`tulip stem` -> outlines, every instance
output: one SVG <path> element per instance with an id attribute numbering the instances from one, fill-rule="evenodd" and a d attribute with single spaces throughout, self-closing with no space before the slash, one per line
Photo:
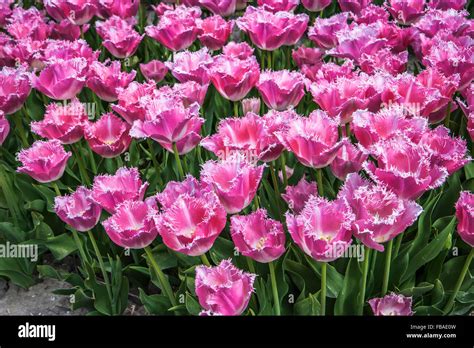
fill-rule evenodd
<path id="1" fill-rule="evenodd" d="M 149 139 L 147 139 L 147 144 L 150 152 L 150 156 L 158 178 L 158 182 L 162 187 L 163 183 L 160 173 L 161 174 L 160 166 L 159 165 L 156 159 L 156 155 L 153 146 L 153 142 Z"/>
<path id="2" fill-rule="evenodd" d="M 316 170 L 317 177 L 318 191 L 320 196 L 323 197 L 324 195 L 324 190 L 322 176 L 322 169 L 320 168 Z"/>
<path id="3" fill-rule="evenodd" d="M 180 178 L 181 179 L 183 179 L 185 175 L 184 174 L 183 168 L 181 162 L 179 155 L 178 149 L 177 148 L 176 143 L 173 143 L 173 151 L 175 158 L 176 163 L 177 165 Z"/>
<path id="4" fill-rule="evenodd" d="M 82 263 L 85 264 L 87 260 L 88 263 L 89 261 L 89 260 L 84 251 L 81 240 L 80 239 L 76 230 L 75 229 L 71 229 L 73 235 L 73 239 L 74 239 L 80 254 Z"/>
<path id="5" fill-rule="evenodd" d="M 398 256 L 399 250 L 400 249 L 403 238 L 403 232 L 396 237 L 394 249 L 393 254 L 393 259 L 394 259 Z"/>
<path id="6" fill-rule="evenodd" d="M 52 182 L 52 185 L 57 196 L 61 196 L 61 193 L 59 188 L 57 182 Z"/>
<path id="7" fill-rule="evenodd" d="M 201 260 L 203 263 L 205 265 L 209 267 L 211 267 L 211 265 L 205 253 L 201 255 L 200 256 Z"/>
<path id="8" fill-rule="evenodd" d="M 288 184 L 288 179 L 286 169 L 286 164 L 285 153 L 283 152 L 280 157 L 281 167 L 283 179 L 283 184 L 285 188 Z"/>
<path id="9" fill-rule="evenodd" d="M 321 267 L 321 289 L 320 296 L 321 294 L 320 303 L 320 312 L 321 316 L 324 316 L 326 312 L 326 303 L 327 283 L 327 264 L 326 262 L 322 262 Z"/>
<path id="10" fill-rule="evenodd" d="M 237 101 L 234 101 L 233 104 L 234 111 L 234 115 L 235 117 L 239 117 L 239 106 Z"/>
<path id="11" fill-rule="evenodd" d="M 383 296 L 387 293 L 388 289 L 390 273 L 393 244 L 393 239 L 388 242 L 387 248 L 385 252 L 385 264 L 383 282 L 381 296 Z"/>
<path id="12" fill-rule="evenodd" d="M 274 266 L 273 262 L 271 262 L 267 265 L 269 265 L 270 276 L 271 280 L 272 290 L 274 299 L 275 311 L 275 315 L 279 315 L 281 314 L 280 307 L 278 291 Z"/>
<path id="13" fill-rule="evenodd" d="M 473 258 L 474 258 L 474 248 L 470 248 L 472 249 L 467 257 L 463 267 L 454 288 L 453 292 L 446 305 L 443 311 L 445 315 L 449 313 L 454 305 L 455 299 L 461 287 L 465 277 L 468 271 Z"/>
<path id="14" fill-rule="evenodd" d="M 267 54 L 267 68 L 268 70 L 272 70 L 273 66 L 272 65 L 272 51 L 268 51 Z"/>
<path id="15" fill-rule="evenodd" d="M 371 249 L 367 247 L 365 247 L 365 257 L 363 266 L 362 285 L 360 294 L 359 303 L 358 315 L 363 315 L 363 311 L 365 303 L 365 296 L 367 281 L 370 253 Z"/>
<path id="16" fill-rule="evenodd" d="M 276 201 L 278 212 L 278 216 L 279 214 L 280 221 L 284 221 L 282 219 L 280 205 L 279 201 L 281 196 L 280 195 L 279 186 L 278 188 L 278 183 L 276 175 L 275 167 L 273 163 L 274 162 L 270 162 L 270 170 L 274 188 L 276 197 Z"/>
<path id="17" fill-rule="evenodd" d="M 80 146 L 77 142 L 76 144 L 72 144 L 71 147 L 74 153 L 76 161 L 78 165 L 82 178 L 88 186 L 91 182 L 90 179 L 86 170 L 86 168 L 82 157 L 79 151 L 80 151 Z"/>
<path id="18" fill-rule="evenodd" d="M 249 271 L 254 274 L 256 274 L 256 272 L 254 264 L 253 259 L 249 258 L 251 257 L 246 257 L 248 268 L 249 266 Z"/>
<path id="19" fill-rule="evenodd" d="M 346 136 L 349 140 L 351 136 L 350 122 L 348 122 L 348 124 L 347 122 L 345 126 L 346 132 Z"/>
<path id="20" fill-rule="evenodd" d="M 446 114 L 444 122 L 445 127 L 448 128 L 449 128 L 450 119 L 451 111 L 451 102 L 449 102 L 447 107 Z"/>
<path id="21" fill-rule="evenodd" d="M 13 118 L 15 124 L 18 131 L 23 148 L 25 148 L 29 147 L 29 145 L 26 134 L 25 135 L 25 130 L 21 116 L 19 112 L 18 112 L 14 114 L 12 118 Z"/>
<path id="22" fill-rule="evenodd" d="M 150 263 L 152 266 L 157 276 L 162 287 L 162 291 L 167 295 L 173 307 L 177 306 L 177 303 L 175 298 L 171 287 L 163 272 L 162 271 L 154 258 L 151 250 L 149 246 L 148 246 L 144 248 Z"/>

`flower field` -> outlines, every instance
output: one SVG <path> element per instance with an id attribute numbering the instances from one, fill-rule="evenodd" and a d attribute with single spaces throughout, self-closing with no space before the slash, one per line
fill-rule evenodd
<path id="1" fill-rule="evenodd" d="M 26 289 L 47 277 L 69 284 L 53 293 L 69 297 L 72 311 L 80 309 L 91 315 L 121 315 L 131 306 L 141 306 L 151 315 L 251 316 L 274 315 L 469 315 L 474 309 L 474 165 L 472 161 L 474 130 L 474 36 L 473 5 L 471 0 L 171 0 L 167 1 L 111 0 L 0 0 L 0 278 Z"/>

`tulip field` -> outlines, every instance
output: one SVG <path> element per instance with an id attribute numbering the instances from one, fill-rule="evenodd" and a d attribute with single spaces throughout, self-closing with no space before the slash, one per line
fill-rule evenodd
<path id="1" fill-rule="evenodd" d="M 67 297 L 72 310 L 93 315 L 121 315 L 138 306 L 149 315 L 211 316 L 326 315 L 406 316 L 469 315 L 474 311 L 474 166 L 472 162 L 474 131 L 474 39 L 473 2 L 469 0 L 183 0 L 154 1 L 122 0 L 0 0 L 0 278 L 25 290 L 49 277 L 68 285 L 51 293 Z"/>

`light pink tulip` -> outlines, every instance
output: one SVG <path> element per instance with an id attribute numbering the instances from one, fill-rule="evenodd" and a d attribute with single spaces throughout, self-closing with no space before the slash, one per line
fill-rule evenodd
<path id="1" fill-rule="evenodd" d="M 234 24 L 234 20 L 227 21 L 221 17 L 217 15 L 208 17 L 203 20 L 197 22 L 198 28 L 198 38 L 202 45 L 206 47 L 210 50 L 218 50 L 222 48 L 228 40 L 231 33 L 233 29 Z"/>
<path id="2" fill-rule="evenodd" d="M 60 22 L 52 24 L 51 38 L 58 40 L 62 40 L 75 41 L 81 38 L 81 27 L 71 22 L 67 19 L 65 19 Z M 82 29 L 84 33 L 88 29 L 88 25 L 84 25 Z"/>
<path id="3" fill-rule="evenodd" d="M 54 62 L 64 60 L 70 60 L 76 58 L 81 58 L 86 60 L 87 65 L 91 65 L 95 61 L 99 60 L 100 51 L 94 51 L 88 44 L 84 39 L 80 39 L 75 41 L 51 40 L 46 41 L 43 46 L 42 55 L 42 59 L 44 64 L 48 64 L 50 62 Z M 43 68 L 41 65 L 41 69 Z"/>
<path id="4" fill-rule="evenodd" d="M 48 141 L 35 141 L 31 147 L 27 149 L 22 149 L 18 154 L 18 159 L 23 165 L 17 169 L 18 172 L 27 174 L 40 183 L 45 183 L 52 182 L 59 179 L 64 173 L 69 157 L 71 157 L 71 152 L 66 152 L 61 144 L 58 140 L 52 140 Z"/>
<path id="5" fill-rule="evenodd" d="M 225 56 L 229 56 L 244 60 L 245 60 L 253 55 L 254 51 L 254 49 L 245 42 L 237 43 L 233 41 L 232 41 L 227 44 L 227 45 L 223 47 L 223 53 Z"/>
<path id="6" fill-rule="evenodd" d="M 448 10 L 450 9 L 459 10 L 463 9 L 467 2 L 467 0 L 429 0 L 428 6 L 432 8 L 435 8 L 443 10 Z"/>
<path id="7" fill-rule="evenodd" d="M 8 24 L 6 26 L 7 31 L 11 36 L 17 40 L 26 39 L 30 39 L 36 41 L 43 41 L 48 38 L 52 30 L 51 26 L 47 21 L 43 14 L 35 7 L 31 7 L 28 9 L 24 9 L 20 7 L 15 7 L 10 16 L 6 19 Z"/>
<path id="8" fill-rule="evenodd" d="M 295 214 L 299 214 L 303 209 L 305 205 L 309 198 L 313 195 L 317 195 L 318 191 L 316 182 L 307 182 L 304 176 L 295 186 L 287 186 L 286 191 L 282 196 L 282 197 L 287 203 L 289 207 Z"/>
<path id="9" fill-rule="evenodd" d="M 260 98 L 246 98 L 241 101 L 241 103 L 244 116 L 245 115 L 250 112 L 251 113 L 259 114 L 260 112 L 261 103 Z"/>
<path id="10" fill-rule="evenodd" d="M 219 16 L 227 17 L 235 13 L 236 7 L 236 0 L 199 0 L 199 4 L 207 9 L 216 15 L 221 15 Z"/>
<path id="11" fill-rule="evenodd" d="M 414 27 L 430 38 L 433 38 L 438 32 L 447 31 L 456 36 L 462 36 L 466 31 L 470 31 L 471 22 L 467 19 L 468 15 L 468 11 L 445 10 L 431 9 L 412 25 Z"/>
<path id="12" fill-rule="evenodd" d="M 349 11 L 355 13 L 353 14 L 358 14 L 363 9 L 367 7 L 368 5 L 372 3 L 372 0 L 338 0 L 339 6 L 340 6 L 342 11 L 347 12 Z"/>
<path id="13" fill-rule="evenodd" d="M 90 21 L 94 16 L 97 12 L 98 3 L 97 0 L 44 0 L 43 2 L 46 10 L 49 15 L 54 18 L 58 22 L 64 19 L 67 19 L 77 25 L 82 25 Z"/>
<path id="14" fill-rule="evenodd" d="M 137 49 L 144 35 L 140 35 L 133 27 L 136 21 L 132 18 L 125 20 L 115 15 L 104 21 L 97 21 L 95 24 L 97 32 L 102 39 L 103 39 L 102 44 L 115 58 L 126 58 L 132 56 Z"/>
<path id="15" fill-rule="evenodd" d="M 370 4 L 362 9 L 358 14 L 354 15 L 354 21 L 358 24 L 368 24 L 380 21 L 384 23 L 388 23 L 390 15 L 384 7 L 378 6 L 374 4 Z"/>
<path id="16" fill-rule="evenodd" d="M 412 307 L 412 297 L 406 297 L 400 294 L 396 294 L 392 292 L 393 293 L 388 294 L 381 298 L 374 298 L 368 301 L 370 305 L 375 316 L 413 316 Z"/>
<path id="17" fill-rule="evenodd" d="M 423 15 L 426 2 L 426 0 L 412 0 L 408 1 L 404 0 L 389 0 L 389 6 L 387 6 L 389 12 L 392 14 L 393 18 L 403 24 L 411 24 L 416 20 Z"/>
<path id="18" fill-rule="evenodd" d="M 258 0 L 257 3 L 259 7 L 263 7 L 265 10 L 270 11 L 275 13 L 281 11 L 285 11 L 290 12 L 294 10 L 299 4 L 300 0 Z"/>
<path id="19" fill-rule="evenodd" d="M 5 116 L 4 112 L 0 110 L 0 146 L 3 144 L 8 135 L 10 130 L 10 126 L 8 121 Z"/>
<path id="20" fill-rule="evenodd" d="M 467 191 L 462 191 L 458 200 L 456 204 L 456 216 L 458 223 L 457 230 L 462 240 L 472 247 L 474 247 L 474 194 Z"/>
<path id="21" fill-rule="evenodd" d="M 72 194 L 64 196 L 59 196 L 55 197 L 54 209 L 59 218 L 67 224 L 74 228 L 76 231 L 85 232 L 91 230 L 99 221 L 102 208 L 91 199 L 92 191 L 83 186 L 79 186 Z"/>
<path id="22" fill-rule="evenodd" d="M 286 212 L 286 220 L 289 232 L 293 240 L 303 251 L 314 259 L 321 262 L 330 262 L 342 256 L 351 243 L 352 240 L 351 227 L 354 217 L 348 204 L 344 199 L 340 199 L 333 201 L 328 201 L 324 198 L 315 196 L 311 196 L 306 203 L 304 209 L 297 215 Z"/>
<path id="23" fill-rule="evenodd" d="M 30 80 L 30 76 L 24 68 L 20 67 L 16 69 L 4 66 L 0 71 L 0 110 L 4 112 L 6 115 L 13 114 L 21 108 L 29 95 L 31 90 Z"/>
<path id="24" fill-rule="evenodd" d="M 348 142 L 342 145 L 338 152 L 336 156 L 330 165 L 331 171 L 339 180 L 344 181 L 349 173 L 358 173 L 362 168 L 362 164 L 368 159 L 368 155 L 363 153 L 358 147 Z"/>
<path id="25" fill-rule="evenodd" d="M 143 200 L 145 192 L 148 186 L 147 182 L 143 183 L 140 178 L 138 169 L 122 167 L 113 175 L 104 175 L 96 176 L 94 180 L 92 196 L 93 200 L 109 213 L 113 214 L 119 205 L 127 200 L 134 201 L 138 201 Z"/>
<path id="26" fill-rule="evenodd" d="M 0 28 L 4 28 L 6 24 L 6 19 L 10 16 L 12 12 L 11 5 L 13 4 L 14 0 L 2 0 L 0 3 Z"/>
<path id="27" fill-rule="evenodd" d="M 349 27 L 347 23 L 348 17 L 348 13 L 342 13 L 335 15 L 328 18 L 317 18 L 315 21 L 313 26 L 309 28 L 308 33 L 308 38 L 314 42 L 317 46 L 323 49 L 330 49 L 338 45 L 338 38 L 336 34 L 340 31 L 345 30 L 349 30 Z"/>
<path id="28" fill-rule="evenodd" d="M 292 51 L 292 57 L 297 66 L 301 68 L 304 65 L 311 65 L 322 64 L 322 59 L 325 52 L 318 48 L 313 48 L 301 46 L 297 49 Z"/>
<path id="29" fill-rule="evenodd" d="M 197 103 L 202 106 L 204 102 L 209 85 L 210 84 L 206 84 L 202 85 L 194 81 L 188 81 L 184 83 L 175 83 L 172 89 L 173 93 L 174 93 L 180 97 L 185 107 L 189 107 L 195 103 Z"/>
<path id="30" fill-rule="evenodd" d="M 222 260 L 218 266 L 213 267 L 197 266 L 196 269 L 195 291 L 200 304 L 204 309 L 214 315 L 235 316 L 242 314 L 248 305 L 251 296 L 254 289 L 253 285 L 256 275 L 244 272 L 238 269 L 232 264 L 230 260 Z"/>
<path id="31" fill-rule="evenodd" d="M 204 182 L 212 186 L 228 214 L 235 214 L 246 208 L 252 201 L 257 191 L 264 170 L 264 166 L 255 166 L 247 162 L 242 155 L 236 154 L 220 162 L 212 161 L 208 161 L 202 165 L 201 177 Z"/>
<path id="32" fill-rule="evenodd" d="M 392 53 L 389 48 L 385 48 L 378 51 L 371 55 L 363 53 L 359 59 L 360 65 L 362 71 L 368 74 L 372 74 L 378 71 L 385 71 L 390 74 L 395 75 L 399 74 L 405 71 L 408 60 L 408 51 L 404 51 L 396 54 Z"/>
<path id="33" fill-rule="evenodd" d="M 118 16 L 124 19 L 136 16 L 138 12 L 140 1 L 138 0 L 122 0 L 118 1 L 112 0 L 98 0 L 100 11 L 105 13 L 107 17 L 114 15 Z"/>
<path id="34" fill-rule="evenodd" d="M 152 96 L 156 89 L 155 82 L 141 83 L 143 84 L 134 81 L 130 83 L 128 87 L 124 89 L 119 88 L 117 89 L 118 95 L 118 104 L 112 105 L 112 109 L 128 122 L 130 125 L 136 120 L 145 120 L 145 110 L 146 108 L 142 102 L 142 100 Z"/>
<path id="35" fill-rule="evenodd" d="M 292 72 L 288 70 L 281 70 L 279 71 L 266 71 L 260 74 L 260 79 L 256 86 L 263 100 L 268 107 L 275 110 L 282 111 L 289 108 L 296 107 L 303 97 L 305 93 L 305 78 L 300 72 Z"/>
<path id="36" fill-rule="evenodd" d="M 351 60 L 347 60 L 341 65 L 339 65 L 331 62 L 327 63 L 311 65 L 303 65 L 300 70 L 310 81 L 315 82 L 323 81 L 327 82 L 331 82 L 335 81 L 339 77 L 356 78 L 357 73 L 353 71 L 354 65 Z"/>
<path id="37" fill-rule="evenodd" d="M 164 63 L 158 60 L 152 60 L 145 64 L 140 64 L 139 66 L 142 74 L 145 78 L 148 81 L 152 80 L 157 83 L 161 82 L 165 77 L 168 72 L 168 69 Z"/>
<path id="38" fill-rule="evenodd" d="M 314 12 L 319 12 L 323 10 L 328 6 L 331 4 L 331 0 L 301 0 L 302 5 L 309 11 Z"/>
<path id="39" fill-rule="evenodd" d="M 179 82 L 195 81 L 202 85 L 209 83 L 209 66 L 212 64 L 213 60 L 211 56 L 208 52 L 207 48 L 203 48 L 196 52 L 184 51 L 174 54 L 173 62 L 166 62 L 165 64 Z"/>

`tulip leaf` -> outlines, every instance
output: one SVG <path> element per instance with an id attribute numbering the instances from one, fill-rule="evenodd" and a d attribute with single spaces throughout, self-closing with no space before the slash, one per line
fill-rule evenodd
<path id="1" fill-rule="evenodd" d="M 72 237 L 70 237 L 68 233 L 63 233 L 63 234 L 56 236 L 48 238 L 45 242 L 45 246 L 50 250 L 56 260 L 61 260 L 72 253 L 77 250 L 76 245 Z"/>
<path id="2" fill-rule="evenodd" d="M 169 299 L 163 295 L 147 295 L 143 289 L 139 288 L 139 296 L 140 300 L 144 306 L 148 314 L 157 315 L 173 315 L 168 310 L 171 306 Z"/>
<path id="3" fill-rule="evenodd" d="M 360 284 L 362 277 L 362 273 L 359 267 L 357 258 L 351 258 L 349 261 L 344 278 L 342 288 L 337 297 L 334 309 L 334 315 L 342 315 L 353 314 L 357 313 L 357 308 L 358 304 L 357 301 L 359 296 Z"/>

